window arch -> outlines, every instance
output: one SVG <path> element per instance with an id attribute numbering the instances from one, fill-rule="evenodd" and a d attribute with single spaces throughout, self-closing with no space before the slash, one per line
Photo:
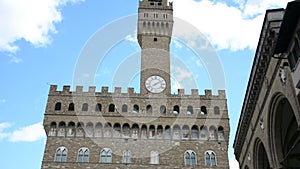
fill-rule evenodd
<path id="1" fill-rule="evenodd" d="M 169 125 L 168 124 L 165 128 L 164 137 L 166 139 L 171 139 L 171 129 Z"/>
<path id="2" fill-rule="evenodd" d="M 51 122 L 50 126 L 50 130 L 48 135 L 51 136 L 56 136 L 57 126 L 56 122 Z"/>
<path id="3" fill-rule="evenodd" d="M 215 152 L 211 151 L 206 151 L 205 154 L 205 165 L 208 166 L 217 166 L 217 161 Z"/>
<path id="4" fill-rule="evenodd" d="M 93 137 L 94 130 L 93 123 L 89 122 L 88 124 L 87 122 L 86 129 L 86 136 L 89 137 Z"/>
<path id="5" fill-rule="evenodd" d="M 210 139 L 214 140 L 217 139 L 217 135 L 216 128 L 214 126 L 210 126 L 209 131 L 209 135 Z"/>
<path id="6" fill-rule="evenodd" d="M 198 139 L 199 137 L 198 126 L 194 125 L 195 126 L 192 126 L 191 134 L 191 138 L 194 139 Z"/>
<path id="7" fill-rule="evenodd" d="M 133 113 L 139 113 L 139 106 L 138 105 L 134 105 L 133 108 Z"/>
<path id="8" fill-rule="evenodd" d="M 78 160 L 76 160 L 80 163 L 85 163 L 89 162 L 89 149 L 84 147 L 82 148 L 80 148 L 78 152 Z"/>
<path id="9" fill-rule="evenodd" d="M 125 123 L 127 124 L 123 124 L 122 130 L 123 132 L 123 137 L 127 138 L 130 137 L 130 128 L 129 124 Z"/>
<path id="10" fill-rule="evenodd" d="M 58 136 L 64 137 L 65 135 L 66 123 L 64 122 L 60 122 L 59 125 Z"/>
<path id="11" fill-rule="evenodd" d="M 146 110 L 147 113 L 152 113 L 152 106 L 151 105 L 147 105 Z"/>
<path id="12" fill-rule="evenodd" d="M 193 108 L 190 104 L 187 108 L 187 113 L 188 115 L 193 114 Z"/>
<path id="13" fill-rule="evenodd" d="M 102 129 L 103 127 L 101 123 L 100 122 L 96 124 L 95 129 L 95 134 L 94 132 L 95 137 L 102 137 Z"/>
<path id="14" fill-rule="evenodd" d="M 147 126 L 146 125 L 142 125 L 141 130 L 141 137 L 142 139 L 146 139 L 147 137 Z"/>
<path id="15" fill-rule="evenodd" d="M 224 128 L 221 126 L 219 126 L 218 129 L 218 140 L 224 140 Z"/>
<path id="16" fill-rule="evenodd" d="M 75 123 L 73 122 L 69 122 L 68 127 L 67 136 L 71 137 L 75 135 Z"/>
<path id="17" fill-rule="evenodd" d="M 180 113 L 180 109 L 178 105 L 175 105 L 173 108 L 173 113 L 174 115 L 178 115 Z"/>
<path id="18" fill-rule="evenodd" d="M 102 106 L 99 102 L 97 105 L 96 103 L 95 111 L 98 112 L 100 111 L 101 113 L 102 109 Z"/>
<path id="19" fill-rule="evenodd" d="M 154 138 L 155 136 L 155 126 L 153 125 L 152 124 L 149 128 L 149 138 Z"/>
<path id="20" fill-rule="evenodd" d="M 100 161 L 102 163 L 112 163 L 112 153 L 111 149 L 107 148 L 103 148 L 100 153 L 101 158 Z"/>
<path id="21" fill-rule="evenodd" d="M 173 139 L 180 139 L 180 126 L 176 125 L 173 127 Z"/>
<path id="22" fill-rule="evenodd" d="M 122 112 L 128 112 L 128 106 L 125 104 L 123 104 L 122 107 Z"/>
<path id="23" fill-rule="evenodd" d="M 57 111 L 61 110 L 61 102 L 59 102 L 55 104 L 55 111 Z"/>
<path id="24" fill-rule="evenodd" d="M 191 150 L 187 150 L 184 155 L 185 159 L 185 165 L 189 166 L 193 166 L 197 165 L 196 153 L 195 152 Z"/>
<path id="25" fill-rule="evenodd" d="M 207 111 L 206 106 L 201 106 L 200 111 L 201 109 L 201 114 L 206 115 L 207 115 Z"/>
<path id="26" fill-rule="evenodd" d="M 138 124 L 133 124 L 132 129 L 132 137 L 134 138 L 138 138 L 139 134 L 139 128 Z"/>
<path id="27" fill-rule="evenodd" d="M 83 137 L 84 135 L 84 123 L 80 122 L 77 124 L 77 129 L 76 136 L 79 137 Z"/>
<path id="28" fill-rule="evenodd" d="M 112 128 L 112 127 L 111 123 L 106 123 L 104 126 L 104 136 L 107 137 L 111 137 L 112 135 L 112 130 L 111 132 Z"/>
<path id="29" fill-rule="evenodd" d="M 70 103 L 68 109 L 70 111 L 74 111 L 75 110 L 75 106 L 74 103 Z"/>
<path id="30" fill-rule="evenodd" d="M 216 115 L 220 115 L 220 108 L 217 106 L 215 106 L 214 109 L 214 114 Z"/>
<path id="31" fill-rule="evenodd" d="M 160 113 L 165 114 L 166 114 L 166 106 L 162 105 L 160 108 Z"/>
<path id="32" fill-rule="evenodd" d="M 113 127 L 113 137 L 118 138 L 121 136 L 121 125 L 119 123 L 115 123 Z"/>
<path id="33" fill-rule="evenodd" d="M 200 133 L 200 138 L 203 140 L 207 139 L 207 131 L 208 133 L 207 128 L 206 126 L 201 126 L 200 129 L 201 135 Z"/>
<path id="34" fill-rule="evenodd" d="M 114 104 L 110 104 L 109 106 L 109 110 L 107 111 L 111 112 L 115 112 L 115 105 Z"/>
<path id="35" fill-rule="evenodd" d="M 66 147 L 60 147 L 56 150 L 55 159 L 54 161 L 57 162 L 66 162 L 67 160 L 67 151 L 68 151 Z"/>
<path id="36" fill-rule="evenodd" d="M 131 162 L 131 151 L 129 150 L 124 150 L 123 153 L 123 163 L 126 164 L 130 164 Z"/>
<path id="37" fill-rule="evenodd" d="M 163 135 L 163 129 L 162 125 L 159 125 L 157 128 L 157 138 L 162 139 Z"/>
<path id="38" fill-rule="evenodd" d="M 151 151 L 150 154 L 150 158 L 151 156 L 150 160 L 150 164 L 159 164 L 159 155 L 158 151 Z"/>
<path id="39" fill-rule="evenodd" d="M 82 106 L 82 111 L 88 111 L 88 104 L 86 103 L 85 102 Z"/>
<path id="40" fill-rule="evenodd" d="M 182 129 L 182 138 L 186 140 L 187 139 L 189 138 L 189 126 L 185 125 L 184 125 Z"/>

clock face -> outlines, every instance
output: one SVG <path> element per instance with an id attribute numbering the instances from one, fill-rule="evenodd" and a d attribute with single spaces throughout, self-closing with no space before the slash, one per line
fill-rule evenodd
<path id="1" fill-rule="evenodd" d="M 145 83 L 146 88 L 149 92 L 156 93 L 160 93 L 165 90 L 166 86 L 166 82 L 162 77 L 158 76 L 151 76 L 148 78 L 147 79 Z"/>

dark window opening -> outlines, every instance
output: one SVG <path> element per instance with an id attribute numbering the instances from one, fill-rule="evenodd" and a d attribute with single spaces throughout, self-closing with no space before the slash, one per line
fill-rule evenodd
<path id="1" fill-rule="evenodd" d="M 82 106 L 82 111 L 88 111 L 88 104 L 86 103 L 85 102 Z"/>
<path id="2" fill-rule="evenodd" d="M 152 106 L 150 105 L 149 104 L 146 108 L 146 112 L 148 113 L 152 113 Z"/>
<path id="3" fill-rule="evenodd" d="M 98 103 L 96 106 L 95 111 L 99 111 L 97 112 L 102 111 L 102 105 Z"/>
<path id="4" fill-rule="evenodd" d="M 201 106 L 201 114 L 207 115 L 207 110 L 205 106 Z"/>
<path id="5" fill-rule="evenodd" d="M 68 109 L 70 111 L 74 111 L 75 109 L 74 103 L 70 103 Z"/>
<path id="6" fill-rule="evenodd" d="M 57 104 L 56 102 L 55 109 L 57 111 L 61 110 L 61 103 L 59 101 Z"/>
<path id="7" fill-rule="evenodd" d="M 160 113 L 166 114 L 166 108 L 163 104 L 160 108 Z"/>
<path id="8" fill-rule="evenodd" d="M 173 108 L 173 114 L 178 115 L 180 113 L 180 109 L 178 105 L 175 105 Z"/>
<path id="9" fill-rule="evenodd" d="M 156 38 L 154 38 L 154 42 L 157 42 L 158 39 Z"/>
<path id="10" fill-rule="evenodd" d="M 122 107 L 122 112 L 127 112 L 128 111 L 128 107 L 125 103 Z"/>
<path id="11" fill-rule="evenodd" d="M 114 112 L 115 110 L 115 105 L 114 104 L 110 104 L 109 107 L 109 112 Z"/>
<path id="12" fill-rule="evenodd" d="M 138 113 L 139 111 L 139 106 L 138 105 L 134 105 L 133 110 L 134 113 Z"/>

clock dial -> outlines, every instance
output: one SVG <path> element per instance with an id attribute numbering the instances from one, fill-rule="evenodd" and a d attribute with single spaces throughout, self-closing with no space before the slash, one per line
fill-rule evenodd
<path id="1" fill-rule="evenodd" d="M 148 78 L 147 79 L 145 83 L 145 86 L 148 91 L 152 93 L 160 93 L 165 90 L 166 86 L 166 82 L 162 77 L 158 76 L 151 76 Z"/>

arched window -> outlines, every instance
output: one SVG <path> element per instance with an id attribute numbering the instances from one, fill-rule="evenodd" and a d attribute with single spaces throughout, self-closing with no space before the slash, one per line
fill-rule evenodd
<path id="1" fill-rule="evenodd" d="M 182 138 L 184 139 L 188 139 L 189 137 L 189 126 L 185 125 L 184 125 L 182 129 Z"/>
<path id="2" fill-rule="evenodd" d="M 170 126 L 167 125 L 165 128 L 164 137 L 166 139 L 171 139 L 171 130 Z"/>
<path id="3" fill-rule="evenodd" d="M 128 107 L 125 103 L 123 106 L 122 104 L 122 112 L 128 112 Z"/>
<path id="4" fill-rule="evenodd" d="M 139 134 L 139 126 L 137 124 L 133 124 L 132 129 L 132 137 L 134 138 L 138 138 Z"/>
<path id="5" fill-rule="evenodd" d="M 104 137 L 111 137 L 112 135 L 112 130 L 111 132 L 112 128 L 112 125 L 110 123 L 106 123 L 104 126 Z"/>
<path id="6" fill-rule="evenodd" d="M 191 150 L 187 150 L 184 155 L 185 159 L 185 165 L 189 166 L 193 166 L 197 165 L 196 153 L 195 152 Z"/>
<path id="7" fill-rule="evenodd" d="M 70 111 L 74 111 L 75 109 L 74 103 L 70 103 L 68 109 Z"/>
<path id="8" fill-rule="evenodd" d="M 51 136 L 56 136 L 57 126 L 56 122 L 51 122 L 50 126 L 50 130 L 48 135 Z"/>
<path id="9" fill-rule="evenodd" d="M 131 162 L 131 154 L 130 150 L 124 150 L 123 153 L 123 163 L 126 164 L 130 164 Z"/>
<path id="10" fill-rule="evenodd" d="M 163 137 L 163 128 L 160 124 L 157 128 L 157 138 L 162 139 Z"/>
<path id="11" fill-rule="evenodd" d="M 98 112 L 100 111 L 101 113 L 102 109 L 102 105 L 99 103 L 98 103 L 95 108 L 95 111 Z"/>
<path id="12" fill-rule="evenodd" d="M 199 137 L 198 126 L 194 125 L 192 128 L 191 135 L 192 139 L 198 139 Z"/>
<path id="13" fill-rule="evenodd" d="M 138 105 L 134 105 L 133 108 L 133 113 L 138 113 L 139 111 L 139 106 Z"/>
<path id="14" fill-rule="evenodd" d="M 93 137 L 94 130 L 93 125 L 90 121 L 86 126 L 86 136 L 89 137 Z"/>
<path id="15" fill-rule="evenodd" d="M 65 122 L 60 122 L 59 125 L 58 136 L 64 137 L 66 133 L 65 132 L 66 126 Z"/>
<path id="16" fill-rule="evenodd" d="M 177 125 L 176 124 L 173 128 L 173 139 L 180 139 L 180 127 Z"/>
<path id="17" fill-rule="evenodd" d="M 215 106 L 214 109 L 214 114 L 216 115 L 220 115 L 220 110 L 218 106 Z"/>
<path id="18" fill-rule="evenodd" d="M 84 147 L 85 148 L 80 148 L 78 152 L 78 162 L 81 163 L 85 163 L 89 162 L 89 149 Z"/>
<path id="19" fill-rule="evenodd" d="M 101 123 L 97 123 L 95 127 L 95 134 L 94 132 L 95 137 L 102 137 L 102 129 L 103 127 Z"/>
<path id="20" fill-rule="evenodd" d="M 193 114 L 193 107 L 189 105 L 187 108 L 187 113 L 188 115 Z"/>
<path id="21" fill-rule="evenodd" d="M 107 111 L 111 112 L 115 112 L 115 105 L 114 104 L 110 104 L 109 106 L 109 110 Z"/>
<path id="22" fill-rule="evenodd" d="M 180 113 L 180 109 L 178 105 L 175 105 L 173 108 L 173 113 L 174 115 L 178 115 Z"/>
<path id="23" fill-rule="evenodd" d="M 88 111 L 88 104 L 86 103 L 85 102 L 82 106 L 82 111 Z"/>
<path id="24" fill-rule="evenodd" d="M 209 136 L 211 140 L 213 140 L 217 139 L 217 135 L 216 128 L 214 126 L 210 126 L 209 131 Z"/>
<path id="25" fill-rule="evenodd" d="M 201 106 L 200 111 L 201 109 L 201 114 L 206 115 L 207 115 L 207 110 L 205 106 Z"/>
<path id="26" fill-rule="evenodd" d="M 201 134 L 200 135 L 200 139 L 205 140 L 207 139 L 207 131 L 208 133 L 207 128 L 206 126 L 201 126 L 200 129 Z"/>
<path id="27" fill-rule="evenodd" d="M 146 125 L 142 125 L 141 132 L 141 137 L 142 139 L 146 139 L 147 137 L 147 126 Z"/>
<path id="28" fill-rule="evenodd" d="M 79 137 L 83 137 L 85 132 L 84 129 L 84 123 L 80 122 L 77 124 L 77 129 L 76 136 Z"/>
<path id="29" fill-rule="evenodd" d="M 152 113 L 152 106 L 151 105 L 147 105 L 146 110 L 147 113 Z"/>
<path id="30" fill-rule="evenodd" d="M 122 129 L 123 133 L 123 137 L 126 138 L 130 137 L 130 128 L 129 123 L 128 125 L 127 123 L 123 125 Z"/>
<path id="31" fill-rule="evenodd" d="M 160 113 L 165 114 L 166 114 L 166 106 L 162 105 L 160 108 Z"/>
<path id="32" fill-rule="evenodd" d="M 118 138 L 121 136 L 121 125 L 119 123 L 115 123 L 117 124 L 114 124 L 113 129 L 113 137 Z"/>
<path id="33" fill-rule="evenodd" d="M 150 158 L 151 156 L 150 160 L 150 164 L 159 164 L 159 155 L 158 151 L 151 151 L 150 154 Z"/>
<path id="34" fill-rule="evenodd" d="M 224 140 L 224 129 L 221 125 L 219 128 L 218 126 L 218 140 Z"/>
<path id="35" fill-rule="evenodd" d="M 153 125 L 151 125 L 149 129 L 149 138 L 154 138 L 155 136 L 155 126 Z"/>
<path id="36" fill-rule="evenodd" d="M 112 163 L 112 153 L 111 149 L 107 148 L 103 148 L 105 149 L 102 149 L 100 153 L 101 157 L 100 162 L 103 163 Z"/>
<path id="37" fill-rule="evenodd" d="M 55 162 L 66 162 L 67 160 L 67 149 L 64 147 L 59 147 L 56 151 L 55 158 Z"/>
<path id="38" fill-rule="evenodd" d="M 73 122 L 69 122 L 68 127 L 67 136 L 69 137 L 73 137 L 75 134 L 75 123 Z"/>
<path id="39" fill-rule="evenodd" d="M 217 166 L 217 162 L 216 155 L 213 151 L 206 151 L 205 154 L 205 162 L 206 166 Z"/>
<path id="40" fill-rule="evenodd" d="M 61 103 L 59 102 L 55 104 L 55 111 L 57 111 L 61 110 Z"/>

